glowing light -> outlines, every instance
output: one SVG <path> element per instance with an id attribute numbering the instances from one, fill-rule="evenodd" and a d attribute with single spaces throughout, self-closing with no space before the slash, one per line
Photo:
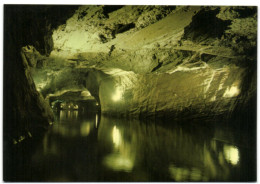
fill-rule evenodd
<path id="1" fill-rule="evenodd" d="M 90 132 L 90 123 L 86 122 L 82 123 L 81 126 L 80 131 L 82 136 L 88 136 Z"/>
<path id="2" fill-rule="evenodd" d="M 13 140 L 13 144 L 17 144 L 17 142 L 14 138 Z"/>
<path id="3" fill-rule="evenodd" d="M 224 97 L 234 97 L 238 95 L 239 95 L 240 91 L 238 87 L 234 85 L 229 88 L 227 88 L 223 96 Z"/>
<path id="4" fill-rule="evenodd" d="M 75 118 L 76 120 L 78 117 L 78 111 L 76 109 L 73 113 L 73 115 Z"/>
<path id="5" fill-rule="evenodd" d="M 81 94 L 81 96 L 91 96 L 91 95 L 89 91 L 82 91 Z"/>
<path id="6" fill-rule="evenodd" d="M 119 129 L 115 126 L 114 125 L 112 132 L 113 143 L 114 143 L 117 148 L 121 143 L 121 137 Z"/>
<path id="7" fill-rule="evenodd" d="M 202 175 L 201 171 L 197 168 L 193 168 L 191 172 L 191 173 L 190 177 L 192 181 L 197 181 L 201 180 L 202 176 Z"/>
<path id="8" fill-rule="evenodd" d="M 117 88 L 116 91 L 112 97 L 113 101 L 119 101 L 122 97 L 122 95 L 123 91 L 119 88 Z"/>
<path id="9" fill-rule="evenodd" d="M 216 100 L 216 96 L 214 96 L 209 100 L 212 102 Z"/>
<path id="10" fill-rule="evenodd" d="M 63 110 L 61 110 L 60 113 L 60 120 L 66 120 L 66 112 Z"/>
<path id="11" fill-rule="evenodd" d="M 237 165 L 237 164 L 239 160 L 239 151 L 237 147 L 228 145 L 224 145 L 224 155 L 226 160 L 233 165 Z"/>
<path id="12" fill-rule="evenodd" d="M 117 171 L 121 171 L 128 172 L 132 171 L 132 170 L 134 166 L 135 154 L 133 154 L 133 150 L 130 148 L 132 148 L 128 143 L 124 142 L 124 140 L 120 131 L 115 125 L 112 130 L 112 139 L 114 146 L 114 152 L 106 156 L 103 161 L 103 164 L 113 170 Z"/>
<path id="13" fill-rule="evenodd" d="M 68 111 L 68 119 L 71 119 L 71 113 L 72 112 Z"/>
<path id="14" fill-rule="evenodd" d="M 178 182 L 179 181 L 186 181 L 188 178 L 189 174 L 190 174 L 188 169 L 179 167 L 177 167 L 173 164 L 172 163 L 169 167 L 169 172 L 171 176 L 174 180 Z"/>
<path id="15" fill-rule="evenodd" d="M 97 129 L 98 123 L 98 115 L 96 113 L 96 119 L 95 126 Z"/>
<path id="16" fill-rule="evenodd" d="M 178 167 L 173 164 L 172 163 L 169 167 L 169 172 L 171 176 L 174 180 L 178 182 L 183 181 L 189 181 L 189 180 L 193 181 L 197 181 L 204 180 L 202 177 L 202 173 L 200 169 L 195 167 L 190 170 L 191 169 L 186 168 Z"/>
<path id="17" fill-rule="evenodd" d="M 129 172 L 133 169 L 134 163 L 130 158 L 128 158 L 125 156 L 118 154 L 114 153 L 109 155 L 104 159 L 104 164 L 108 167 L 116 171 L 122 171 Z"/>
<path id="18" fill-rule="evenodd" d="M 20 136 L 18 140 L 18 142 L 20 142 L 24 140 L 26 138 L 24 136 Z"/>

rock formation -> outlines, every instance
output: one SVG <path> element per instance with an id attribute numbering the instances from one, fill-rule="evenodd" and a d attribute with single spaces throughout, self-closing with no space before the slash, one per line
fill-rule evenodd
<path id="1" fill-rule="evenodd" d="M 249 114 L 254 112 L 254 103 L 256 96 L 256 11 L 255 7 L 212 7 L 138 6 L 120 6 L 110 9 L 105 6 L 81 6 L 72 17 L 67 20 L 65 24 L 59 26 L 53 33 L 53 49 L 48 60 L 52 57 L 62 61 L 62 65 L 67 65 L 60 70 L 60 81 L 64 81 L 64 68 L 82 75 L 75 80 L 75 75 L 69 75 L 72 81 L 77 81 L 78 88 L 87 88 L 100 103 L 102 112 L 107 114 L 140 117 L 191 118 L 211 118 L 220 115 L 229 118 L 241 113 Z M 47 84 L 42 89 L 44 93 L 51 89 L 55 91 L 52 85 Z M 60 83 L 57 76 L 56 83 Z M 72 85 L 68 81 L 68 87 Z"/>
<path id="2" fill-rule="evenodd" d="M 255 141 L 256 117 L 257 33 L 257 7 L 209 6 L 72 6 L 5 5 L 4 10 L 4 147 L 4 166 L 8 166 L 4 171 L 5 178 L 14 171 L 19 165 L 14 158 L 19 158 L 17 151 L 29 153 L 24 147 L 19 145 L 32 137 L 38 137 L 54 120 L 50 106 L 52 102 L 62 97 L 72 99 L 76 101 L 95 98 L 104 115 L 146 119 L 174 120 L 180 122 L 184 119 L 196 122 L 202 121 L 207 123 L 216 122 L 221 125 L 227 123 L 240 130 L 245 129 Z M 175 165 L 170 168 L 174 173 Z"/>
<path id="3" fill-rule="evenodd" d="M 112 115 L 142 118 L 190 119 L 199 118 L 211 120 L 215 117 L 231 118 L 243 121 L 255 121 L 256 103 L 256 58 L 257 12 L 256 7 L 226 7 L 174 6 L 5 6 L 5 72 L 4 93 L 6 137 L 21 137 L 21 132 L 29 130 L 35 125 L 47 125 L 51 120 L 52 115 L 43 98 L 47 99 L 51 96 L 60 95 L 69 91 L 89 91 L 100 104 L 102 113 Z M 13 132 L 13 127 L 21 127 L 14 130 L 19 132 Z"/>

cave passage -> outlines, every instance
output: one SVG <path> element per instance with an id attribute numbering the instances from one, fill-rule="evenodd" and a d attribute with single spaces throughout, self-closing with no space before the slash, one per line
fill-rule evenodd
<path id="1" fill-rule="evenodd" d="M 4 18 L 4 106 L 3 132 L 4 136 L 4 181 L 27 182 L 118 182 L 153 182 L 157 181 L 180 182 L 187 181 L 196 182 L 237 181 L 251 182 L 256 181 L 256 134 L 257 74 L 257 7 L 251 6 L 146 6 L 74 5 L 5 5 Z"/>

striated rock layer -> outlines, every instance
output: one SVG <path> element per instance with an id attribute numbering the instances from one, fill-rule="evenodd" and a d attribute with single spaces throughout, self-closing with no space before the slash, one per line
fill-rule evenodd
<path id="1" fill-rule="evenodd" d="M 5 49 L 5 87 L 6 102 L 6 109 L 18 108 L 9 115 L 16 118 L 15 123 L 28 116 L 26 112 L 37 111 L 34 116 L 50 121 L 48 110 L 43 110 L 42 99 L 36 89 L 47 99 L 51 96 L 59 96 L 70 91 L 76 91 L 80 92 L 89 91 L 101 105 L 101 111 L 105 114 L 136 117 L 195 118 L 211 118 L 220 115 L 226 117 L 244 117 L 248 120 L 255 118 L 256 90 L 256 34 L 257 15 L 256 7 L 211 7 L 189 6 L 39 6 L 12 6 L 6 8 L 5 33 L 6 39 L 10 42 Z M 20 105 L 21 98 L 27 96 L 26 105 Z M 10 68 L 13 68 L 17 76 L 11 74 Z M 12 94 L 18 97 L 11 100 Z M 19 53 L 23 47 L 22 58 Z M 27 122 L 36 122 L 34 118 Z M 19 133 L 15 133 L 11 136 L 19 136 Z M 19 27 L 26 27 L 19 32 Z M 10 24 L 14 20 L 18 24 Z M 19 78 L 22 82 L 16 82 Z M 16 93 L 19 89 L 22 93 Z M 6 117 L 9 123 L 11 119 Z M 18 113 L 17 117 L 12 115 Z M 55 8 L 59 13 L 55 13 Z"/>
<path id="2" fill-rule="evenodd" d="M 118 6 L 111 9 L 105 6 L 81 6 L 65 24 L 58 27 L 53 33 L 54 46 L 49 58 L 46 63 L 50 63 L 50 58 L 59 58 L 70 70 L 83 72 L 79 80 L 72 77 L 74 81 L 81 81 L 76 86 L 87 88 L 100 103 L 102 112 L 107 114 L 140 117 L 194 118 L 210 118 L 219 115 L 226 117 L 244 116 L 254 119 L 256 94 L 256 7 L 212 7 L 134 6 Z M 46 85 L 41 89 L 45 92 L 51 89 L 50 85 Z"/>

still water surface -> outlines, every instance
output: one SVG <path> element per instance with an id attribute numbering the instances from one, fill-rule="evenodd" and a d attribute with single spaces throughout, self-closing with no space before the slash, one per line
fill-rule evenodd
<path id="1" fill-rule="evenodd" d="M 45 135 L 41 143 L 31 158 L 31 171 L 30 178 L 34 181 L 147 181 L 245 181 L 254 179 L 254 165 L 255 159 L 252 153 L 253 151 L 245 138 L 239 133 L 224 128 L 182 123 L 174 123 L 142 122 L 135 120 L 116 119 L 100 116 L 94 112 L 85 113 L 76 111 L 62 111 L 56 113 L 56 121 Z"/>

